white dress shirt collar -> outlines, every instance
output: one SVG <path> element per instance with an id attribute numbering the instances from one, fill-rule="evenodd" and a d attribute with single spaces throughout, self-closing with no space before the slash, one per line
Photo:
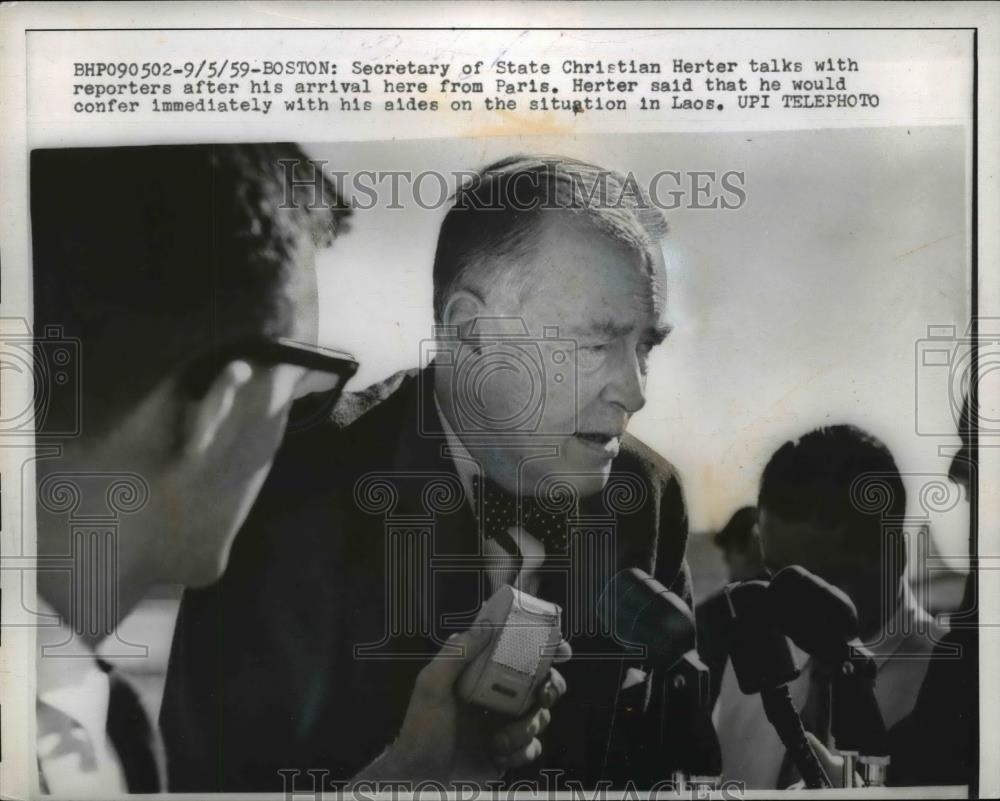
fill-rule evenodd
<path id="1" fill-rule="evenodd" d="M 435 408 L 441 423 L 446 442 L 446 448 L 445 455 L 451 459 L 464 489 L 468 503 L 474 507 L 473 476 L 482 476 L 481 467 L 478 462 L 469 452 L 448 421 L 435 394 L 434 398 Z"/>
<path id="2" fill-rule="evenodd" d="M 120 762 L 107 736 L 107 724 L 110 695 L 110 677 L 99 665 L 94 651 L 66 625 L 48 604 L 38 597 L 39 610 L 43 615 L 59 618 L 60 623 L 38 627 L 36 658 L 36 675 L 37 755 L 42 782 L 48 791 L 80 798 L 108 797 L 128 792 Z"/>

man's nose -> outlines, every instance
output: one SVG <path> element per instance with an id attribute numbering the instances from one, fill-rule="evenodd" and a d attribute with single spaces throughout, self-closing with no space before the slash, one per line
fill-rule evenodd
<path id="1" fill-rule="evenodd" d="M 646 403 L 645 390 L 645 378 L 642 372 L 638 356 L 633 349 L 619 358 L 613 360 L 610 366 L 611 373 L 604 391 L 605 399 L 622 407 L 630 415 L 635 413 L 642 409 Z"/>

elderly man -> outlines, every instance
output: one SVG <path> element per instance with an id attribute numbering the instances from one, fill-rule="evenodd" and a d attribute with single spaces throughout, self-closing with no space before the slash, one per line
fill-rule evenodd
<path id="1" fill-rule="evenodd" d="M 473 618 L 486 597 L 506 583 L 559 604 L 575 657 L 563 669 L 570 690 L 543 738 L 522 736 L 511 744 L 539 758 L 531 768 L 561 768 L 567 777 L 590 783 L 602 778 L 653 780 L 659 759 L 642 747 L 652 735 L 651 677 L 641 659 L 603 628 L 595 613 L 599 594 L 617 568 L 641 567 L 691 602 L 684 558 L 687 525 L 680 485 L 671 466 L 625 432 L 631 416 L 642 408 L 650 353 L 667 335 L 663 219 L 633 183 L 593 165 L 567 159 L 517 157 L 489 166 L 458 192 L 441 228 L 434 264 L 435 338 L 425 343 L 430 365 L 393 381 L 375 408 L 352 407 L 357 419 L 340 431 L 333 425 L 285 448 L 270 482 L 235 547 L 231 569 L 218 588 L 187 594 L 178 628 L 162 718 L 183 790 L 275 788 L 277 768 L 325 770 L 333 778 L 349 776 L 396 736 L 413 676 L 451 632 Z M 200 770 L 201 752 L 211 753 L 212 772 Z M 527 775 L 511 761 L 507 778 Z"/>
<path id="2" fill-rule="evenodd" d="M 32 152 L 31 177 L 35 326 L 51 359 L 39 359 L 38 450 L 38 604 L 51 621 L 39 627 L 37 718 L 39 783 L 43 790 L 76 799 L 163 790 L 162 747 L 131 684 L 94 653 L 102 641 L 113 650 L 129 646 L 118 638 L 118 624 L 156 583 L 205 586 L 223 572 L 232 542 L 267 475 L 296 399 L 319 389 L 335 395 L 358 366 L 349 356 L 316 347 L 316 250 L 331 245 L 346 215 L 331 184 L 314 181 L 316 167 L 293 145 L 221 145 L 43 150 Z M 433 777 L 467 737 L 452 688 L 463 666 L 489 643 L 480 633 L 462 632 L 418 677 L 399 739 L 361 774 Z M 117 525 L 107 523 L 109 512 L 118 513 Z"/>

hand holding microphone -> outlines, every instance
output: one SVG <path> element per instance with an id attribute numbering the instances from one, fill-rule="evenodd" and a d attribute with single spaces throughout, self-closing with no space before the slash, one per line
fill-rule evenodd
<path id="1" fill-rule="evenodd" d="M 548 674 L 562 640 L 560 607 L 507 585 L 501 588 L 483 606 L 473 626 L 497 632 L 492 641 L 463 672 L 456 686 L 458 693 L 466 702 L 514 717 L 524 714 L 534 703 L 537 690 Z"/>
<path id="2" fill-rule="evenodd" d="M 470 630 L 451 636 L 440 652 L 419 672 L 397 740 L 354 781 L 431 779 L 447 785 L 456 781 L 484 783 L 498 779 L 504 770 L 528 764 L 540 756 L 542 748 L 539 737 L 550 721 L 551 709 L 566 691 L 566 682 L 552 665 L 570 659 L 570 648 L 561 638 L 557 607 L 506 586 L 488 601 Z M 494 710 L 492 719 L 483 708 Z M 537 647 L 544 638 L 545 648 Z"/>

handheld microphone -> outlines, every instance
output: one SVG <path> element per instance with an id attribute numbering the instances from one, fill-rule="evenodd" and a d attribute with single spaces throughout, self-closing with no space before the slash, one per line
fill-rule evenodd
<path id="1" fill-rule="evenodd" d="M 485 602 L 476 620 L 477 624 L 500 628 L 490 647 L 485 649 L 463 672 L 457 684 L 458 694 L 467 702 L 515 717 L 521 716 L 533 706 L 538 688 L 547 676 L 562 636 L 560 607 L 514 588 L 506 584 Z"/>
<path id="2" fill-rule="evenodd" d="M 845 782 L 853 782 L 853 757 L 859 757 L 868 784 L 881 785 L 889 758 L 889 744 L 887 732 L 875 695 L 876 664 L 870 651 L 860 644 L 857 609 L 847 594 L 804 568 L 796 565 L 784 568 L 773 577 L 769 590 L 769 600 L 776 623 L 797 646 L 825 664 L 832 673 L 832 691 L 831 732 L 837 749 L 845 756 Z"/>
<path id="3" fill-rule="evenodd" d="M 697 655 L 695 618 L 691 610 L 683 600 L 639 568 L 627 568 L 618 572 L 607 585 L 598 603 L 598 617 L 621 644 L 642 646 L 654 670 L 666 674 L 657 682 L 658 692 L 655 702 L 659 712 L 658 732 L 651 743 L 657 770 L 671 774 L 681 788 L 687 778 L 711 784 L 722 775 L 721 751 L 708 706 L 709 688 L 708 669 Z"/>
<path id="4" fill-rule="evenodd" d="M 768 600 L 768 581 L 753 580 L 726 586 L 724 591 L 728 603 L 732 636 L 730 656 L 740 689 L 745 694 L 760 694 L 765 713 L 788 752 L 808 788 L 827 788 L 832 785 L 809 743 L 800 717 L 791 699 L 788 683 L 799 675 L 787 641 L 773 623 Z"/>

